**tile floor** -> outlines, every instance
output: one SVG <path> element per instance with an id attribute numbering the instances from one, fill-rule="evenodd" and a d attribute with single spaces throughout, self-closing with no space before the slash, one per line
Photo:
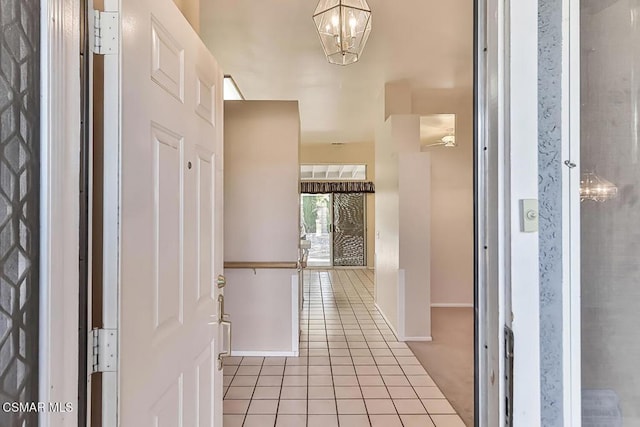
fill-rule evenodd
<path id="1" fill-rule="evenodd" d="M 373 292 L 373 271 L 355 270 L 305 270 L 305 301 L 303 314 L 300 357 L 275 358 L 233 357 L 226 360 L 224 371 L 225 378 L 224 427 L 451 427 L 465 427 L 463 422 L 408 347 L 397 339 L 374 305 Z"/>

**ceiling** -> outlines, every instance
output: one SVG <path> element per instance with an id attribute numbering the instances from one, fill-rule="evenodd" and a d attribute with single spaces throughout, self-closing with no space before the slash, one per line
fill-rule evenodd
<path id="1" fill-rule="evenodd" d="M 443 137 L 447 135 L 455 135 L 455 114 L 433 114 L 435 115 L 420 116 L 420 140 L 422 146 L 441 142 Z"/>
<path id="2" fill-rule="evenodd" d="M 347 66 L 329 65 L 324 55 L 312 18 L 317 0 L 207 0 L 201 2 L 200 26 L 202 37 L 226 73 L 232 75 L 247 100 L 299 100 L 303 142 L 316 143 L 373 141 L 376 112 L 382 111 L 381 95 L 385 82 L 406 79 L 414 89 L 435 88 L 472 88 L 473 0 L 428 1 L 424 0 L 368 0 L 372 11 L 372 33 L 359 62 Z"/>

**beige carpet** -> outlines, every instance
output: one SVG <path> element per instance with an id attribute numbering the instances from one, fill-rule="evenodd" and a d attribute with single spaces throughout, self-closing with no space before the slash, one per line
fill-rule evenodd
<path id="1" fill-rule="evenodd" d="M 432 308 L 432 332 L 433 342 L 407 342 L 409 346 L 459 414 L 467 426 L 474 426 L 474 348 L 473 335 L 474 321 L 472 308 Z"/>

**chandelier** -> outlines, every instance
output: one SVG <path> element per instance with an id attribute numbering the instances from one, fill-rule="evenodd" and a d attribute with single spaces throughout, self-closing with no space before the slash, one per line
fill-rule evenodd
<path id="1" fill-rule="evenodd" d="M 580 200 L 583 201 L 588 200 L 598 202 L 604 202 L 615 197 L 618 193 L 618 189 L 616 185 L 600 177 L 593 172 L 586 172 L 582 174 L 580 184 Z"/>
<path id="2" fill-rule="evenodd" d="M 313 17 L 326 57 L 330 63 L 342 65 L 352 64 L 358 61 L 368 39 L 371 29 L 371 11 L 366 0 L 320 0 L 314 13 Z"/>

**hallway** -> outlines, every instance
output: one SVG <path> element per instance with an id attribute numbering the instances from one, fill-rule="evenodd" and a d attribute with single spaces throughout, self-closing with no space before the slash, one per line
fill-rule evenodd
<path id="1" fill-rule="evenodd" d="M 463 422 L 408 347 L 398 341 L 374 305 L 373 290 L 373 272 L 365 269 L 343 270 L 305 270 L 305 301 L 302 322 L 301 353 L 299 358 L 232 357 L 226 360 L 224 371 L 225 378 L 224 427 L 434 427 L 464 427 Z"/>

